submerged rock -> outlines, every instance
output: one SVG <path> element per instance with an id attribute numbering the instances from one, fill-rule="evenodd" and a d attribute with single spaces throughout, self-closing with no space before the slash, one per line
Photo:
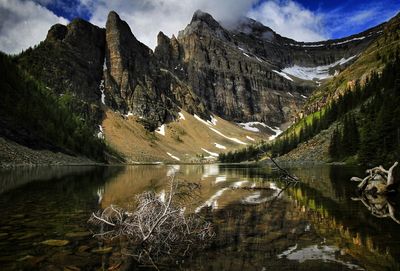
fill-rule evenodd
<path id="1" fill-rule="evenodd" d="M 17 238 L 18 240 L 22 240 L 29 239 L 42 235 L 40 233 L 34 232 L 32 233 L 27 233 Z"/>
<path id="2" fill-rule="evenodd" d="M 83 232 L 72 232 L 65 234 L 66 237 L 73 238 L 81 238 L 90 236 L 92 234 L 89 232 L 85 231 Z"/>
<path id="3" fill-rule="evenodd" d="M 111 247 L 103 247 L 105 248 L 100 248 L 92 250 L 93 253 L 104 254 L 106 254 L 111 253 L 113 248 Z"/>
<path id="4" fill-rule="evenodd" d="M 86 252 L 89 248 L 90 250 L 90 247 L 85 245 L 83 245 L 77 248 L 79 249 L 77 250 L 79 253 Z"/>
<path id="5" fill-rule="evenodd" d="M 62 240 L 51 239 L 47 240 L 40 243 L 46 245 L 51 246 L 64 246 L 70 243 L 69 242 L 68 240 Z"/>

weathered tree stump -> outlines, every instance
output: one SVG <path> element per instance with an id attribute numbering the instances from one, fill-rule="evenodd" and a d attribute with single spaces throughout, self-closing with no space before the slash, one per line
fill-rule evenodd
<path id="1" fill-rule="evenodd" d="M 358 186 L 358 190 L 363 193 L 380 194 L 385 194 L 392 191 L 395 183 L 393 172 L 394 168 L 399 164 L 396 162 L 387 170 L 381 166 L 366 170 L 367 175 L 364 179 L 357 177 L 351 177 L 351 181 L 361 182 Z"/>
<path id="2" fill-rule="evenodd" d="M 387 194 L 394 191 L 394 186 L 395 182 L 394 178 L 393 173 L 394 168 L 399 164 L 396 161 L 387 171 L 381 166 L 370 169 L 366 171 L 368 175 L 363 179 L 356 177 L 351 178 L 352 181 L 361 182 L 358 186 L 358 191 L 359 193 L 357 197 L 353 197 L 352 200 L 357 201 L 361 201 L 365 206 L 371 213 L 373 215 L 379 218 L 390 217 L 394 221 L 400 225 L 400 220 L 396 217 L 395 208 L 395 204 L 391 201 L 391 197 Z"/>

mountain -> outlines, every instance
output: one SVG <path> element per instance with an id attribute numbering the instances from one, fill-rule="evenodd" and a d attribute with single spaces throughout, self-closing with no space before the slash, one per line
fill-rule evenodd
<path id="1" fill-rule="evenodd" d="M 195 12 L 191 21 L 177 36 L 168 37 L 160 32 L 157 38 L 158 44 L 154 51 L 136 39 L 127 23 L 112 11 L 108 16 L 105 30 L 80 19 L 76 19 L 66 26 L 57 24 L 51 27 L 45 40 L 37 46 L 27 50 L 16 57 L 15 61 L 20 68 L 42 83 L 55 95 L 59 97 L 68 94 L 72 99 L 71 108 L 74 113 L 81 116 L 88 126 L 105 137 L 106 143 L 131 162 L 173 161 L 177 160 L 190 162 L 202 160 L 206 157 L 216 157 L 218 152 L 236 149 L 244 145 L 249 145 L 255 140 L 268 140 L 276 137 L 279 133 L 326 101 L 322 90 L 346 72 L 346 67 L 358 61 L 373 42 L 380 38 L 387 24 L 383 24 L 347 38 L 310 43 L 298 42 L 281 36 L 260 23 L 248 18 L 241 18 L 236 25 L 227 27 L 219 23 L 209 14 L 199 11 Z M 311 104 L 306 98 L 312 95 L 312 99 L 321 102 Z"/>
<path id="2" fill-rule="evenodd" d="M 305 116 L 299 120 L 288 129 L 274 142 L 263 144 L 221 155 L 220 159 L 226 162 L 233 161 L 260 159 L 266 151 L 271 155 L 285 161 L 338 162 L 360 163 L 365 165 L 386 164 L 393 164 L 400 155 L 399 118 L 400 86 L 399 82 L 400 74 L 400 13 L 384 25 L 380 31 L 380 35 L 359 55 L 357 59 L 336 76 L 326 81 L 311 94 L 304 107 Z"/>
<path id="3" fill-rule="evenodd" d="M 316 160 L 325 161 L 346 161 L 367 164 L 389 164 L 397 160 L 400 155 L 399 120 L 398 104 L 400 100 L 400 86 L 399 82 L 400 74 L 400 13 L 389 21 L 382 30 L 382 34 L 363 52 L 357 60 L 339 75 L 328 82 L 315 91 L 305 105 L 305 110 L 309 112 L 308 122 L 321 112 L 333 109 L 337 111 L 336 116 L 331 117 L 332 124 L 323 131 L 316 133 L 284 156 L 285 160 L 300 160 L 306 157 Z M 293 129 L 298 131 L 305 123 L 299 121 Z M 348 145 L 349 137 L 353 137 L 356 136 L 354 144 Z M 337 153 L 332 153 L 332 147 L 342 149 Z"/>
<path id="4" fill-rule="evenodd" d="M 71 96 L 67 94 L 58 97 L 49 89 L 19 68 L 10 56 L 0 53 L 0 72 L 2 76 L 0 83 L 1 94 L 0 107 L 0 166 L 10 166 L 22 164 L 89 164 L 94 163 L 83 156 L 99 161 L 105 161 L 105 153 L 108 151 L 102 140 L 94 136 L 94 132 L 81 117 L 70 111 L 73 107 Z"/>
<path id="5" fill-rule="evenodd" d="M 241 20 L 236 27 L 230 30 L 224 28 L 207 13 L 197 11 L 194 15 L 191 22 L 184 30 L 180 32 L 177 41 L 172 39 L 170 46 L 177 46 L 182 55 L 181 64 L 187 73 L 186 77 L 196 94 L 200 96 L 211 111 L 229 120 L 236 121 L 260 121 L 276 125 L 293 120 L 295 115 L 300 111 L 305 99 L 320 82 L 356 59 L 372 40 L 379 36 L 382 26 L 368 30 L 363 33 L 343 39 L 314 43 L 300 43 L 293 40 L 281 37 L 270 29 L 255 21 L 247 18 Z M 176 63 L 171 62 L 170 69 L 177 69 Z"/>

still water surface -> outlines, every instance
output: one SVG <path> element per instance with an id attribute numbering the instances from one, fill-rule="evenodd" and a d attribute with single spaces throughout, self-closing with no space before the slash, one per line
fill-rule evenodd
<path id="1" fill-rule="evenodd" d="M 400 270 L 400 226 L 390 217 L 376 218 L 362 202 L 353 200 L 356 185 L 348 180 L 352 176 L 363 176 L 363 171 L 359 168 L 332 166 L 324 166 L 301 168 L 291 168 L 290 171 L 301 179 L 301 183 L 282 190 L 286 185 L 277 178 L 278 173 L 268 167 L 249 165 L 183 165 L 172 167 L 179 172 L 178 179 L 201 184 L 200 196 L 188 203 L 187 212 L 197 211 L 214 223 L 216 238 L 208 249 L 190 258 L 178 259 L 167 266 L 160 266 L 159 269 L 178 270 L 375 270 Z M 102 242 L 92 238 L 87 222 L 91 213 L 112 204 L 124 206 L 135 199 L 135 195 L 148 190 L 163 191 L 166 187 L 171 166 L 161 165 L 153 166 L 143 165 L 122 167 L 59 167 L 16 169 L 0 171 L 0 270 L 151 270 L 137 264 L 127 256 L 122 242 Z M 395 208 L 400 203 L 395 199 L 388 199 Z M 380 199 L 379 206 L 385 206 L 385 199 Z M 262 187 L 270 189 L 255 190 L 251 187 Z M 395 216 L 400 217 L 398 209 Z"/>

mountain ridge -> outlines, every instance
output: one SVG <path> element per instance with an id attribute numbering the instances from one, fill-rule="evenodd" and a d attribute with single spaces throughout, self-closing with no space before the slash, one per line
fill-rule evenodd
<path id="1" fill-rule="evenodd" d="M 128 24 L 112 11 L 108 16 L 106 28 L 100 28 L 80 19 L 74 19 L 68 26 L 56 25 L 49 30 L 46 40 L 33 49 L 29 49 L 16 57 L 18 64 L 58 95 L 71 93 L 75 102 L 75 110 L 95 129 L 110 116 L 107 111 L 112 110 L 128 120 L 131 116 L 151 134 L 164 125 L 173 124 L 178 121 L 183 111 L 209 122 L 216 116 L 235 123 L 263 123 L 265 134 L 261 138 L 267 139 L 276 133 L 278 127 L 284 129 L 306 113 L 303 107 L 306 100 L 320 84 L 324 84 L 350 64 L 357 60 L 359 55 L 380 35 L 385 23 L 347 38 L 309 43 L 298 42 L 281 36 L 262 24 L 249 18 L 242 19 L 234 29 L 226 29 L 209 14 L 201 11 L 195 12 L 190 23 L 176 36 L 168 37 L 160 31 L 157 37 L 158 44 L 154 51 L 136 39 Z"/>

